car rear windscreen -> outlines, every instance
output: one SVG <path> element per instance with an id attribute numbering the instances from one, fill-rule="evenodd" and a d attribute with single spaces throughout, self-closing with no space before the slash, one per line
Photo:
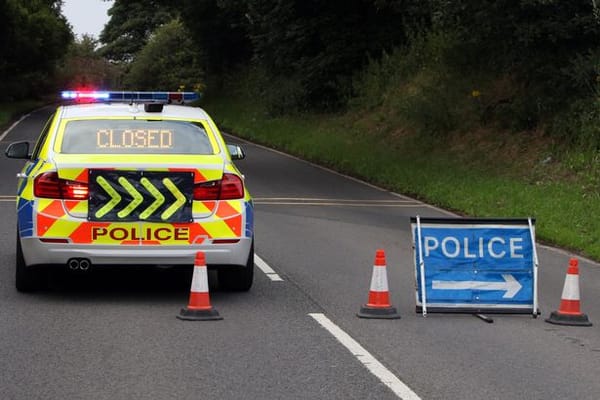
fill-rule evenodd
<path id="1" fill-rule="evenodd" d="M 66 125 L 61 144 L 61 152 L 68 154 L 187 154 L 198 154 L 202 155 L 215 154 L 207 133 L 199 124 L 185 121 L 145 120 L 109 120 L 95 119 L 70 121 Z"/>

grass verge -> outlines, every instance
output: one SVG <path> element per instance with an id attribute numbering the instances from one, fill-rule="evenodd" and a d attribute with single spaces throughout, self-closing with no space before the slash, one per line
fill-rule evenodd
<path id="1" fill-rule="evenodd" d="M 536 217 L 536 233 L 539 241 L 569 249 L 596 260 L 600 260 L 600 179 L 600 155 L 558 150 L 553 143 L 540 135 L 495 134 L 491 132 L 473 132 L 465 135 L 432 139 L 405 132 L 376 111 L 361 117 L 351 113 L 336 115 L 305 115 L 270 118 L 257 103 L 234 98 L 207 98 L 202 105 L 223 128 L 245 138 L 298 156 L 400 193 L 404 193 L 457 213 L 477 217 Z"/>

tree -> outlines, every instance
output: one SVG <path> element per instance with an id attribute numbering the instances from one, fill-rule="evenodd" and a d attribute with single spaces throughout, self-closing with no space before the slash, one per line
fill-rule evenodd
<path id="1" fill-rule="evenodd" d="M 69 48 L 58 79 L 62 84 L 62 88 L 79 89 L 111 89 L 120 88 L 121 84 L 119 83 L 122 74 L 121 69 L 118 65 L 111 63 L 100 55 L 97 50 L 98 45 L 98 41 L 92 36 L 85 34 L 80 39 L 75 41 Z"/>
<path id="2" fill-rule="evenodd" d="M 352 75 L 363 67 L 370 57 L 377 58 L 385 51 L 406 43 L 407 33 L 405 26 L 419 25 L 416 21 L 428 19 L 428 9 L 419 0 L 329 0 L 183 0 L 182 18 L 198 45 L 205 50 L 210 72 L 218 72 L 251 62 L 265 72 L 265 81 L 274 85 L 272 92 L 280 88 L 282 93 L 273 99 L 273 103 L 286 104 L 293 108 L 334 108 L 343 103 L 350 91 Z"/>
<path id="3" fill-rule="evenodd" d="M 119 62 L 131 62 L 136 53 L 140 51 L 148 41 L 155 29 L 177 17 L 179 5 L 179 1 L 155 0 L 116 0 L 108 11 L 110 18 L 100 35 L 100 42 L 104 44 L 100 51 L 108 59 Z"/>
<path id="4" fill-rule="evenodd" d="M 594 2 L 587 0 L 562 1 L 556 0 L 468 0 L 456 1 L 436 0 L 437 6 L 438 23 L 442 28 L 459 32 L 464 43 L 463 56 L 473 56 L 467 60 L 473 65 L 503 70 L 509 70 L 530 85 L 539 85 L 551 87 L 569 85 L 561 71 L 579 54 L 584 54 L 598 49 L 600 45 L 600 21 L 595 17 Z"/>
<path id="5" fill-rule="evenodd" d="M 180 88 L 199 91 L 203 86 L 203 71 L 200 64 L 200 55 L 194 45 L 183 25 L 179 20 L 174 20 L 157 29 L 146 45 L 139 51 L 131 64 L 129 73 L 125 76 L 125 83 L 129 88 L 137 90 L 176 90 Z"/>
<path id="6" fill-rule="evenodd" d="M 58 63 L 64 56 L 69 44 L 73 39 L 71 29 L 61 11 L 62 2 L 58 0 L 5 0 L 0 3 L 0 53 L 3 57 L 0 61 L 0 76 L 4 77 L 0 84 L 0 90 L 18 98 L 23 98 L 38 95 L 52 88 L 52 76 Z"/>
<path id="7" fill-rule="evenodd" d="M 198 48 L 202 49 L 207 70 L 211 73 L 218 75 L 250 60 L 253 52 L 252 46 L 247 33 L 247 0 L 181 0 L 181 19 Z"/>

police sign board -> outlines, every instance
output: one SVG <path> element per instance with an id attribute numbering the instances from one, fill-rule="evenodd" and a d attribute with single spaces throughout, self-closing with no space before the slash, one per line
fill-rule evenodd
<path id="1" fill-rule="evenodd" d="M 416 282 L 416 294 L 417 312 L 454 312 L 529 313 L 537 315 L 537 256 L 535 248 L 535 236 L 534 219 L 484 219 L 428 218 L 412 217 L 411 222 L 411 230 L 413 235 Z"/>

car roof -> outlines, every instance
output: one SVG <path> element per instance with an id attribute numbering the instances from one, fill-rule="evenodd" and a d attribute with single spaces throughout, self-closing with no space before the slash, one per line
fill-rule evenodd
<path id="1" fill-rule="evenodd" d="M 165 104 L 162 112 L 144 112 L 144 105 L 135 103 L 131 105 L 128 103 L 91 103 L 89 104 L 84 104 L 68 105 L 60 107 L 60 118 L 88 118 L 105 117 L 109 118 L 120 117 L 132 117 L 161 119 L 164 118 L 177 118 L 195 120 L 209 120 L 209 117 L 203 109 L 196 107 Z"/>

